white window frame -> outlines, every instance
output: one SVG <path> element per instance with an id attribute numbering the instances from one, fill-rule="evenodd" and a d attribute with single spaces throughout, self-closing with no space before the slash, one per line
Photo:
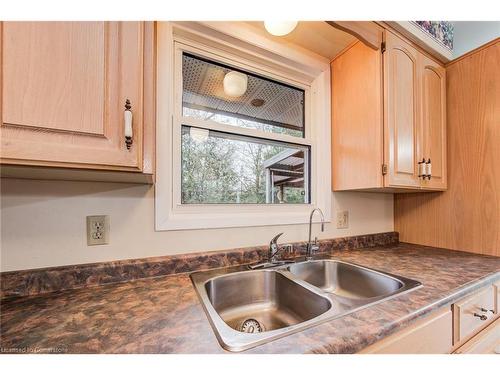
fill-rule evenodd
<path id="1" fill-rule="evenodd" d="M 308 223 L 308 214 L 315 207 L 322 208 L 326 220 L 330 222 L 331 210 L 330 111 L 330 65 L 307 56 L 298 61 L 311 61 L 315 63 L 302 66 L 296 63 L 297 51 L 275 50 L 264 43 L 265 48 L 248 43 L 234 34 L 245 32 L 245 26 L 233 28 L 233 36 L 196 23 L 183 23 L 159 22 L 157 28 L 157 119 L 155 213 L 156 230 L 203 229 Z M 191 126 L 296 144 L 310 146 L 310 204 L 181 204 L 181 125 Z M 305 93 L 305 138 L 265 132 L 255 129 L 247 129 L 205 120 L 182 116 L 182 52 L 186 52 L 228 65 L 237 67 L 303 89 Z"/>

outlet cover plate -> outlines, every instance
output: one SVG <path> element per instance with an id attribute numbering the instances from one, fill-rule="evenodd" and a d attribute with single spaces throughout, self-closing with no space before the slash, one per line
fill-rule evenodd
<path id="1" fill-rule="evenodd" d="M 346 211 L 337 211 L 337 229 L 347 229 L 349 226 L 349 211 L 345 210 Z"/>
<path id="2" fill-rule="evenodd" d="M 86 217 L 87 229 L 87 246 L 104 245 L 109 243 L 109 215 L 95 215 Z"/>

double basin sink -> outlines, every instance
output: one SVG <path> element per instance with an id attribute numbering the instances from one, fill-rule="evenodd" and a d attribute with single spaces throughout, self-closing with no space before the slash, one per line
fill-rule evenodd
<path id="1" fill-rule="evenodd" d="M 191 278 L 219 342 L 223 348 L 232 351 L 242 351 L 347 314 L 394 296 L 407 292 L 421 286 L 420 282 L 353 264 L 336 260 L 324 259 L 284 265 L 270 269 L 256 270 L 247 270 L 245 266 L 192 273 Z"/>

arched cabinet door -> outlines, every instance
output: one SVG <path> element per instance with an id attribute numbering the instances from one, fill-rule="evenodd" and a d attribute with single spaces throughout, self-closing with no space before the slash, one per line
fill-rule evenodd
<path id="1" fill-rule="evenodd" d="M 3 164 L 39 165 L 133 171 L 142 170 L 143 54 L 144 22 L 4 22 L 0 25 L 1 73 L 1 160 Z M 125 135 L 124 113 L 127 98 L 130 102 L 133 115 L 132 125 L 133 143 L 127 146 Z"/>
<path id="2" fill-rule="evenodd" d="M 422 179 L 421 184 L 423 189 L 431 189 L 444 190 L 447 188 L 446 147 L 446 69 L 422 54 L 421 62 L 422 80 L 422 122 L 421 130 L 422 152 L 420 158 L 425 158 L 428 162 L 430 159 L 431 170 L 430 177 Z"/>
<path id="3" fill-rule="evenodd" d="M 387 187 L 421 187 L 418 175 L 417 158 L 419 154 L 418 143 L 420 115 L 420 105 L 419 101 L 420 93 L 419 81 L 418 52 L 409 44 L 390 32 L 386 32 L 386 50 L 384 54 L 384 89 L 385 93 L 384 112 L 384 119 L 385 157 L 387 168 L 384 184 Z"/>
<path id="4" fill-rule="evenodd" d="M 394 192 L 405 191 L 434 191 L 447 189 L 446 110 L 446 71 L 444 67 L 410 42 L 390 30 L 384 29 L 384 40 L 380 53 L 361 43 L 356 44 L 332 61 L 332 173 L 334 190 L 365 190 Z M 383 73 L 377 81 L 377 70 Z"/>

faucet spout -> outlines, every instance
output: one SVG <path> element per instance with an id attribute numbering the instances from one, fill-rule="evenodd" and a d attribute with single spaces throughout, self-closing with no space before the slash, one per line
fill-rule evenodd
<path id="1" fill-rule="evenodd" d="M 321 231 L 324 232 L 324 216 L 322 211 L 320 208 L 316 208 L 311 211 L 309 222 L 309 233 L 307 246 L 306 251 L 306 260 L 311 260 L 314 252 L 315 251 L 319 249 L 319 246 L 315 243 L 314 245 L 311 241 L 312 231 L 312 222 L 315 211 L 319 212 L 321 220 Z"/>

